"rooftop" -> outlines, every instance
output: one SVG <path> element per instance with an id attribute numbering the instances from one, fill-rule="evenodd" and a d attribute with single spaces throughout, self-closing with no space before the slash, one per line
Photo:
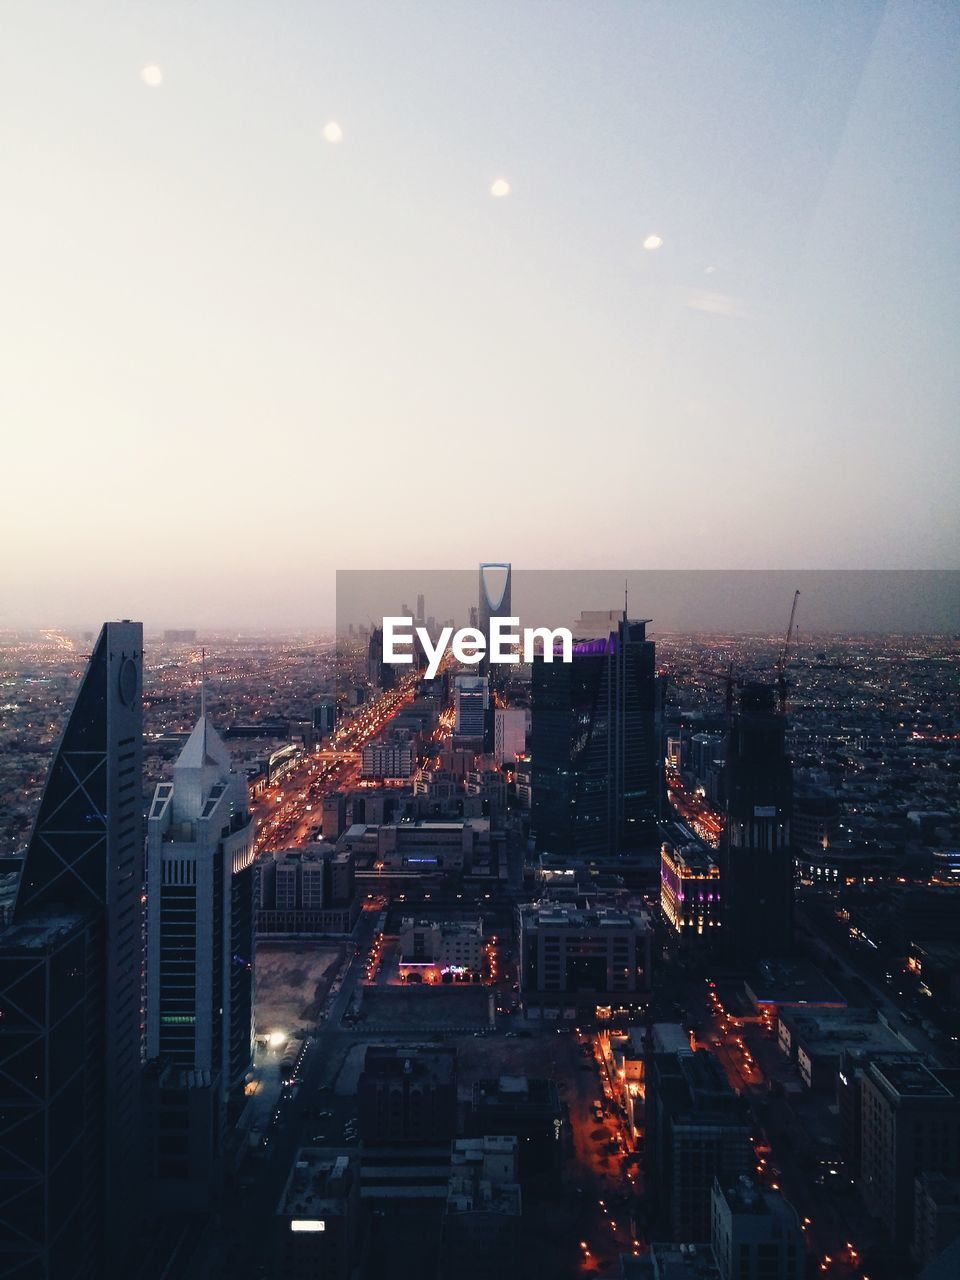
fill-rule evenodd
<path id="1" fill-rule="evenodd" d="M 277 1210 L 278 1215 L 294 1218 L 323 1216 L 328 1217 L 345 1215 L 347 1209 L 347 1200 L 356 1180 L 356 1165 L 349 1155 L 326 1152 L 315 1149 L 300 1149 Z"/>
<path id="2" fill-rule="evenodd" d="M 870 1071 L 881 1085 L 886 1085 L 887 1091 L 904 1100 L 945 1100 L 957 1097 L 960 1090 L 960 1072 L 940 1071 L 936 1073 L 921 1062 L 871 1062 Z"/>

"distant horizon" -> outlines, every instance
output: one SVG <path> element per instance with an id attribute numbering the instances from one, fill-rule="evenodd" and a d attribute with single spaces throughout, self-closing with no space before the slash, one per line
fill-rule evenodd
<path id="1" fill-rule="evenodd" d="M 428 565 L 510 557 L 516 564 L 698 566 L 956 567 L 960 547 L 956 235 L 960 9 L 934 4 L 765 5 L 758 0 L 646 4 L 386 3 L 192 4 L 95 6 L 56 1 L 9 7 L 4 17 L 5 167 L 4 377 L 0 382 L 6 485 L 0 520 L 0 625 L 20 627 L 125 615 L 217 625 L 307 627 L 333 617 L 332 579 L 346 557 L 369 568 L 419 555 Z"/>

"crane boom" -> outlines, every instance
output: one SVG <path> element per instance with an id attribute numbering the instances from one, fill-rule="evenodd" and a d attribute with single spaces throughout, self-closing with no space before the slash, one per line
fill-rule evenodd
<path id="1" fill-rule="evenodd" d="M 780 713 L 785 714 L 787 688 L 785 672 L 787 659 L 792 639 L 800 592 L 797 588 L 794 593 L 786 635 L 779 654 L 776 666 Z"/>

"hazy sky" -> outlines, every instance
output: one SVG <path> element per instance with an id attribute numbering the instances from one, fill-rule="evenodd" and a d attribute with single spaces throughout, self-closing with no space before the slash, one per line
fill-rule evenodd
<path id="1" fill-rule="evenodd" d="M 952 2 L 741 3 L 711 0 L 161 0 L 134 4 L 8 0 L 0 17 L 0 626 L 142 617 L 151 625 L 308 624 L 331 618 L 336 567 L 469 567 L 499 557 L 525 567 L 940 567 L 957 565 L 960 116 L 960 8 Z"/>

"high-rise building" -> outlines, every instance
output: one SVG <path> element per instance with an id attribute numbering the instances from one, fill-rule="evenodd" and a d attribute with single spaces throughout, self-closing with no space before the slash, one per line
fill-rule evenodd
<path id="1" fill-rule="evenodd" d="M 742 688 L 739 706 L 733 717 L 726 750 L 726 821 L 720 849 L 721 883 L 724 900 L 724 942 L 744 961 L 789 951 L 792 941 L 794 867 L 790 843 L 790 822 L 792 802 L 792 769 L 785 747 L 785 717 L 777 712 L 774 687 L 752 682 Z"/>
<path id="2" fill-rule="evenodd" d="M 0 1212 L 0 1273 L 48 1280 L 92 1280 L 126 1274 L 124 1261 L 143 1208 L 140 1186 L 141 1078 L 141 896 L 143 880 L 142 781 L 142 625 L 127 621 L 103 625 L 50 767 L 21 875 L 12 923 L 0 934 Z"/>
<path id="3" fill-rule="evenodd" d="M 608 638 L 574 644 L 571 663 L 534 659 L 532 675 L 532 720 L 530 746 L 532 781 L 532 824 L 540 851 L 572 855 L 613 855 L 634 849 L 651 835 L 657 811 L 658 766 L 656 740 L 656 704 L 655 645 L 645 634 L 646 621 L 622 620 Z"/>
<path id="4" fill-rule="evenodd" d="M 336 726 L 337 710 L 336 703 L 331 701 L 318 704 L 313 710 L 313 725 L 315 730 L 323 736 L 327 736 L 333 732 Z"/>
<path id="5" fill-rule="evenodd" d="M 518 756 L 523 755 L 526 749 L 527 718 L 528 714 L 524 707 L 506 707 L 494 709 L 494 748 L 493 753 L 498 764 L 513 764 Z"/>
<path id="6" fill-rule="evenodd" d="M 249 813 L 246 777 L 233 770 L 229 752 L 207 716 L 202 714 L 173 768 L 172 781 L 157 785 L 148 818 L 147 859 L 147 969 L 146 1046 L 148 1058 L 165 1057 L 181 1068 L 221 1074 L 224 1094 L 240 1082 L 250 1062 L 252 1039 L 252 871 L 255 825 Z"/>
<path id="7" fill-rule="evenodd" d="M 246 778 L 232 769 L 230 754 L 206 715 L 202 714 L 173 767 L 172 781 L 157 785 L 147 823 L 147 931 L 146 1056 L 169 1067 L 155 1114 L 161 1129 L 173 1123 L 177 1112 L 191 1111 L 206 1138 L 219 1151 L 225 1126 L 227 1096 L 243 1081 L 252 1053 L 253 861 L 255 825 L 249 813 Z M 154 1173 L 163 1191 L 176 1201 L 190 1183 L 210 1187 L 207 1153 L 202 1153 L 198 1180 L 190 1143 L 180 1146 L 178 1159 L 158 1141 L 159 1164 Z M 177 1096 L 177 1081 L 185 1091 L 203 1087 L 187 1104 Z M 197 1187 L 185 1199 L 203 1199 Z"/>
<path id="8" fill-rule="evenodd" d="M 367 667 L 368 681 L 376 689 L 389 689 L 394 687 L 396 679 L 396 669 L 393 663 L 385 663 L 383 655 L 383 628 L 377 627 L 371 632 L 368 647 L 368 658 Z"/>
<path id="9" fill-rule="evenodd" d="M 487 677 L 462 675 L 455 678 L 455 722 L 454 733 L 455 737 L 482 740 L 484 736 L 489 698 L 489 687 Z"/>

